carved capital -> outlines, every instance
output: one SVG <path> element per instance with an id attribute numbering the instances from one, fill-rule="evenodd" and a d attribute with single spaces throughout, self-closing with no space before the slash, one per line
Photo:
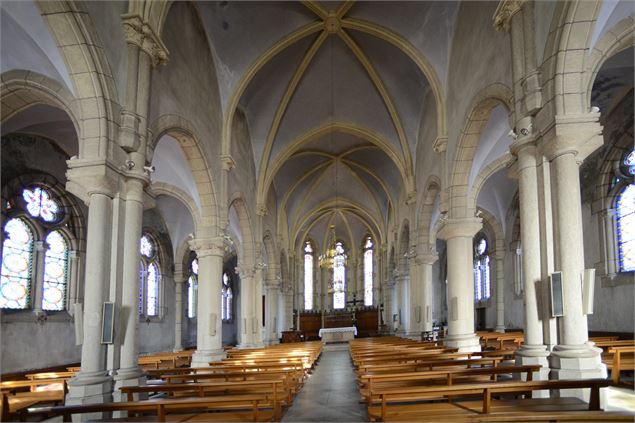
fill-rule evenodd
<path id="1" fill-rule="evenodd" d="M 444 221 L 442 226 L 438 233 L 438 238 L 446 240 L 459 237 L 473 237 L 482 227 L 482 219 L 474 217 L 475 218 L 467 218 L 455 219 L 449 218 Z"/>
<path id="2" fill-rule="evenodd" d="M 67 190 L 81 199 L 88 205 L 90 196 L 94 194 L 102 194 L 112 198 L 123 188 L 123 179 L 120 173 L 121 171 L 114 166 L 114 164 L 106 160 L 71 159 L 67 161 L 68 169 L 66 173 L 67 180 L 66 187 Z"/>
<path id="3" fill-rule="evenodd" d="M 226 171 L 230 171 L 235 168 L 236 164 L 236 163 L 231 155 L 222 155 L 220 158 L 221 162 L 221 166 L 222 170 Z"/>
<path id="4" fill-rule="evenodd" d="M 525 0 L 502 0 L 499 4 L 493 16 L 495 30 L 496 29 L 500 31 L 508 32 L 510 28 L 511 20 L 514 14 L 518 12 L 521 8 Z"/>
<path id="5" fill-rule="evenodd" d="M 208 256 L 212 256 L 223 257 L 225 253 L 225 246 L 222 238 L 218 237 L 214 238 L 195 239 L 188 241 L 190 248 L 197 253 L 197 257 L 200 258 Z"/>
<path id="6" fill-rule="evenodd" d="M 147 54 L 151 59 L 153 66 L 167 63 L 169 52 L 159 37 L 150 26 L 137 15 L 128 15 L 126 14 L 122 16 L 122 22 L 125 38 L 128 43 L 136 45 Z"/>
<path id="7" fill-rule="evenodd" d="M 260 216 L 266 216 L 268 213 L 268 208 L 263 204 L 258 204 L 257 207 L 256 213 Z"/>
<path id="8" fill-rule="evenodd" d="M 406 203 L 407 205 L 411 205 L 416 203 L 417 197 L 416 199 L 417 193 L 415 189 L 407 194 Z"/>
<path id="9" fill-rule="evenodd" d="M 599 113 L 593 112 L 575 115 L 560 115 L 555 117 L 555 124 L 548 133 L 541 140 L 542 153 L 551 161 L 558 156 L 565 154 L 574 154 L 579 162 L 581 162 L 603 144 L 602 126 L 599 121 Z"/>
<path id="10" fill-rule="evenodd" d="M 441 136 L 437 137 L 433 144 L 433 150 L 438 153 L 442 153 L 446 151 L 447 148 L 448 138 L 447 136 Z"/>

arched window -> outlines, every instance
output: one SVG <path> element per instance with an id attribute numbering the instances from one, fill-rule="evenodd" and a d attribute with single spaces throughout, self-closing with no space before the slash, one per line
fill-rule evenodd
<path id="1" fill-rule="evenodd" d="M 140 270 L 140 277 L 139 314 L 148 317 L 159 317 L 159 293 L 160 275 L 158 253 L 156 244 L 148 234 L 143 234 L 140 241 L 140 253 L 141 257 Z"/>
<path id="2" fill-rule="evenodd" d="M 0 300 L 0 305 L 3 308 L 18 309 L 24 309 L 29 306 L 32 276 L 33 236 L 31 231 L 22 219 L 18 218 L 14 218 L 7 221 L 4 227 L 5 239 L 3 243 Z"/>
<path id="3" fill-rule="evenodd" d="M 341 309 L 345 308 L 345 292 L 346 288 L 345 269 L 345 261 L 346 257 L 344 248 L 341 242 L 337 241 L 335 245 L 335 249 L 336 255 L 334 256 L 333 267 L 333 305 L 334 309 Z"/>
<path id="4" fill-rule="evenodd" d="M 21 187 L 11 196 L 6 206 L 8 218 L 3 228 L 4 233 L 0 290 L 0 308 L 11 309 L 27 309 L 31 307 L 48 311 L 62 311 L 67 308 L 69 275 L 70 232 L 67 227 L 67 216 L 61 202 L 50 189 L 42 185 L 32 185 L 25 187 Z M 32 292 L 40 292 L 42 297 L 37 297 L 38 305 L 32 297 Z M 36 263 L 42 263 L 43 268 L 36 269 Z"/>
<path id="5" fill-rule="evenodd" d="M 221 300 L 221 317 L 223 321 L 230 321 L 232 318 L 232 310 L 233 294 L 231 280 L 227 272 L 224 272 L 222 277 Z"/>
<path id="6" fill-rule="evenodd" d="M 313 306 L 313 266 L 314 260 L 313 251 L 314 251 L 310 241 L 306 241 L 304 249 L 304 310 L 312 310 Z"/>
<path id="7" fill-rule="evenodd" d="M 66 303 L 66 296 L 65 296 L 67 284 L 68 254 L 69 251 L 68 244 L 63 235 L 58 231 L 52 231 L 46 238 L 46 243 L 48 247 L 45 257 L 43 291 L 43 299 L 42 308 L 45 310 L 59 311 L 64 310 Z"/>
<path id="8" fill-rule="evenodd" d="M 198 278 L 198 262 L 197 258 L 193 257 L 190 262 L 189 266 L 188 287 L 187 295 L 188 307 L 187 311 L 188 315 L 188 318 L 192 318 L 196 317 L 197 300 Z"/>
<path id="9" fill-rule="evenodd" d="M 364 259 L 363 263 L 364 269 L 364 306 L 373 306 L 373 249 L 374 247 L 371 236 L 367 236 L 365 241 L 364 248 Z"/>
<path id="10" fill-rule="evenodd" d="M 490 268 L 489 245 L 487 240 L 484 235 L 481 234 L 475 238 L 474 257 L 474 283 L 475 301 L 484 301 L 489 299 L 491 295 L 490 282 Z"/>
<path id="11" fill-rule="evenodd" d="M 619 270 L 623 272 L 635 271 L 635 184 L 631 183 L 622 189 L 617 198 L 616 205 L 616 217 L 618 253 Z M 631 152 L 631 156 L 635 155 Z"/>

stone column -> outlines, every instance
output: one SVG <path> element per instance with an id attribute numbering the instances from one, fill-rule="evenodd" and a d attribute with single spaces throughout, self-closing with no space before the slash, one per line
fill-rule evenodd
<path id="1" fill-rule="evenodd" d="M 88 194 L 87 244 L 85 274 L 85 287 L 83 321 L 83 335 L 81 369 L 68 383 L 69 391 L 66 401 L 67 405 L 103 403 L 112 401 L 112 379 L 106 371 L 106 345 L 101 344 L 102 314 L 102 309 L 108 287 L 110 261 L 109 254 L 111 234 L 110 229 L 110 224 L 112 217 L 112 193 L 96 190 Z"/>
<path id="2" fill-rule="evenodd" d="M 182 341 L 182 333 L 183 309 L 183 287 L 185 283 L 182 266 L 182 263 L 175 263 L 174 277 L 175 289 L 175 341 L 173 350 L 176 352 L 183 350 Z"/>
<path id="3" fill-rule="evenodd" d="M 386 281 L 385 302 L 385 308 L 387 311 L 387 324 L 389 329 L 391 333 L 395 333 L 398 329 L 396 326 L 398 322 L 393 321 L 394 315 L 398 315 L 397 301 L 396 300 L 397 295 L 397 291 L 395 279 L 392 274 L 391 277 Z"/>
<path id="4" fill-rule="evenodd" d="M 505 293 L 505 282 L 504 265 L 505 251 L 503 246 L 499 248 L 498 241 L 494 255 L 496 270 L 496 310 L 497 314 L 495 331 L 505 333 L 505 315 L 504 311 L 505 307 L 504 297 Z"/>
<path id="5" fill-rule="evenodd" d="M 326 267 L 320 267 L 321 283 L 322 286 L 321 305 L 322 310 L 327 310 L 332 309 L 332 305 L 331 300 L 332 296 L 329 292 L 329 280 L 332 276 L 331 272 Z"/>
<path id="6" fill-rule="evenodd" d="M 447 277 L 448 295 L 448 335 L 445 342 L 446 346 L 459 348 L 460 351 L 480 351 L 480 344 L 474 330 L 474 284 L 473 261 L 473 236 L 482 228 L 481 218 L 463 218 L 461 219 L 447 219 L 438 234 L 439 238 L 446 240 L 447 248 L 448 272 Z"/>
<path id="7" fill-rule="evenodd" d="M 263 306 L 262 302 L 263 282 L 263 274 L 264 272 L 262 267 L 258 267 L 255 272 L 254 283 L 254 316 L 252 320 L 253 328 L 252 327 L 253 345 L 255 347 L 264 347 L 262 334 L 263 330 L 262 311 Z"/>
<path id="8" fill-rule="evenodd" d="M 239 265 L 240 285 L 240 301 L 241 305 L 240 310 L 240 321 L 238 327 L 239 331 L 238 338 L 238 348 L 249 348 L 253 347 L 253 335 L 255 307 L 254 300 L 254 282 L 255 271 L 252 266 L 244 265 Z"/>
<path id="9" fill-rule="evenodd" d="M 280 286 L 277 280 L 273 279 L 268 279 L 265 286 L 266 294 L 266 308 L 265 313 L 266 319 L 265 328 L 266 336 L 264 341 L 266 345 L 277 344 L 278 342 L 278 322 L 279 318 L 278 309 L 278 298 L 280 290 Z"/>
<path id="10" fill-rule="evenodd" d="M 433 291 L 432 268 L 433 264 L 438 260 L 438 256 L 435 250 L 432 246 L 429 246 L 428 251 L 422 254 L 419 254 L 416 259 L 419 264 L 421 277 L 422 287 L 421 309 L 422 331 L 432 331 L 433 325 L 432 313 L 433 303 Z"/>
<path id="11" fill-rule="evenodd" d="M 588 344 L 587 316 L 583 314 L 582 293 L 582 276 L 584 268 L 584 253 L 579 175 L 579 167 L 574 152 L 566 152 L 553 158 L 553 175 L 552 184 L 555 185 L 556 215 L 557 233 L 556 231 L 557 261 L 556 268 L 562 272 L 562 277 L 564 304 L 564 315 L 562 319 L 562 338 L 551 355 L 552 376 L 558 379 L 574 379 L 606 376 L 606 370 L 600 359 L 600 351 Z"/>
<path id="12" fill-rule="evenodd" d="M 68 309 L 73 311 L 73 305 L 78 302 L 79 294 L 79 262 L 80 252 L 76 250 L 71 250 L 68 255 L 69 259 L 69 284 L 70 288 L 69 299 L 69 305 Z"/>
<path id="13" fill-rule="evenodd" d="M 197 348 L 192 358 L 192 367 L 209 367 L 209 362 L 221 360 L 224 356 L 222 345 L 222 322 L 220 302 L 221 292 L 223 259 L 225 251 L 222 238 L 196 239 L 189 241 L 190 248 L 196 252 L 199 266 L 197 300 Z"/>
<path id="14" fill-rule="evenodd" d="M 396 301 L 397 306 L 396 309 L 399 316 L 399 327 L 397 333 L 401 336 L 406 336 L 410 327 L 409 309 L 410 299 L 409 284 L 410 282 L 409 267 L 402 262 L 398 270 L 394 271 L 395 279 Z"/>
<path id="15" fill-rule="evenodd" d="M 540 255 L 540 228 L 539 211 L 537 207 L 538 199 L 536 148 L 532 142 L 524 142 L 519 139 L 516 144 L 512 146 L 512 150 L 518 158 L 519 196 L 519 207 L 521 227 L 521 241 L 523 250 L 522 261 L 522 268 L 524 280 L 524 343 L 516 353 L 516 365 L 540 364 L 544 369 L 533 376 L 537 379 L 544 380 L 548 378 L 547 349 L 543 342 L 542 323 L 542 313 L 540 312 L 538 300 L 540 291 L 542 287 Z"/>
<path id="16" fill-rule="evenodd" d="M 42 312 L 43 304 L 44 277 L 45 265 L 45 256 L 48 249 L 48 244 L 44 241 L 35 241 L 35 265 L 33 271 L 35 284 L 31 285 L 34 287 L 32 294 L 33 302 L 33 311 L 36 313 Z"/>
<path id="17" fill-rule="evenodd" d="M 420 339 L 423 324 L 422 307 L 423 286 L 421 278 L 421 262 L 417 260 L 416 255 L 408 259 L 409 266 L 408 282 L 409 280 L 408 307 L 408 317 L 409 325 L 406 331 L 406 336 L 416 339 Z"/>
<path id="18" fill-rule="evenodd" d="M 126 184 L 126 207 L 124 227 L 123 254 L 122 289 L 121 308 L 119 314 L 121 319 L 119 327 L 123 336 L 120 353 L 120 366 L 115 377 L 115 391 L 124 386 L 134 386 L 146 383 L 144 373 L 138 365 L 139 348 L 138 343 L 138 333 L 139 317 L 138 313 L 139 297 L 139 275 L 140 255 L 139 248 L 142 229 L 143 207 L 143 187 L 145 182 L 142 175 L 140 178 L 129 178 Z"/>

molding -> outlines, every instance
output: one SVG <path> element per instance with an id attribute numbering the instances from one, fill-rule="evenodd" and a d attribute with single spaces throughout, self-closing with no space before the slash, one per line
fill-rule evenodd
<path id="1" fill-rule="evenodd" d="M 494 23 L 493 25 L 496 30 L 507 32 L 509 31 L 511 24 L 511 20 L 514 14 L 516 14 L 521 8 L 525 0 L 502 0 L 499 4 L 493 16 Z"/>
<path id="2" fill-rule="evenodd" d="M 221 155 L 220 157 L 222 170 L 226 171 L 230 171 L 236 167 L 236 163 L 232 156 L 230 155 Z"/>
<path id="3" fill-rule="evenodd" d="M 447 136 L 438 136 L 435 140 L 432 147 L 435 152 L 437 153 L 441 153 L 445 152 L 447 148 L 448 138 Z"/>
<path id="4" fill-rule="evenodd" d="M 123 14 L 121 17 L 126 42 L 137 46 L 149 55 L 152 61 L 153 66 L 167 63 L 169 54 L 168 50 L 159 37 L 148 23 L 142 20 L 140 16 L 132 14 Z"/>

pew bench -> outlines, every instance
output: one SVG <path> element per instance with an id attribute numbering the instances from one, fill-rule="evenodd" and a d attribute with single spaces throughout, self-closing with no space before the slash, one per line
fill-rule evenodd
<path id="1" fill-rule="evenodd" d="M 541 369 L 541 365 L 527 365 L 525 366 L 505 366 L 481 368 L 461 369 L 451 369 L 431 371 L 394 374 L 366 375 L 361 376 L 361 380 L 360 393 L 363 399 L 370 405 L 380 402 L 380 397 L 371 393 L 384 388 L 397 387 L 441 385 L 450 386 L 458 384 L 473 383 L 490 381 L 497 382 L 499 375 L 511 375 L 525 373 L 527 381 L 533 381 L 533 373 Z"/>
<path id="2" fill-rule="evenodd" d="M 72 422 L 72 414 L 99 413 L 111 413 L 117 411 L 127 412 L 130 416 L 122 418 L 106 418 L 101 421 L 156 421 L 160 422 L 173 421 L 274 421 L 274 409 L 272 401 L 262 394 L 252 395 L 237 395 L 214 397 L 151 400 L 65 406 L 41 407 L 28 414 L 32 416 L 54 414 L 63 416 L 63 422 Z"/>
<path id="3" fill-rule="evenodd" d="M 603 379 L 591 379 L 587 380 L 569 380 L 481 383 L 446 386 L 400 387 L 378 389 L 370 392 L 372 396 L 378 396 L 380 404 L 368 406 L 368 414 L 371 421 L 428 420 L 436 421 L 451 418 L 469 422 L 474 414 L 483 417 L 504 412 L 521 412 L 529 414 L 551 411 L 563 410 L 581 412 L 600 410 L 600 402 L 599 389 L 609 386 L 610 381 Z M 517 395 L 528 394 L 535 390 L 570 389 L 579 389 L 582 388 L 591 388 L 590 400 L 588 404 L 580 400 L 568 398 L 548 398 L 551 402 L 545 411 L 545 402 L 540 399 L 526 399 L 518 400 L 496 399 L 492 397 L 511 394 Z M 451 403 L 430 403 L 430 401 L 453 398 Z M 459 398 L 476 397 L 477 399 L 469 401 L 459 400 Z"/>
<path id="4" fill-rule="evenodd" d="M 607 367 L 611 372 L 611 378 L 614 384 L 620 384 L 620 373 L 624 371 L 631 371 L 635 370 L 635 346 L 619 346 L 609 347 L 608 352 L 609 356 L 607 359 L 603 360 Z"/>
<path id="5" fill-rule="evenodd" d="M 127 396 L 128 402 L 133 402 L 134 394 L 147 393 L 164 393 L 170 396 L 203 397 L 216 397 L 229 398 L 233 396 L 246 395 L 260 395 L 272 405 L 274 413 L 274 418 L 280 419 L 283 405 L 289 406 L 291 399 L 290 393 L 283 385 L 283 381 L 279 379 L 268 380 L 240 382 L 206 383 L 172 384 L 120 387 L 121 392 Z"/>
<path id="6" fill-rule="evenodd" d="M 9 393 L 11 392 L 2 392 L 2 406 L 0 412 L 0 421 L 14 421 L 17 417 L 21 422 L 29 408 L 41 404 L 46 403 L 63 404 L 67 393 L 66 383 L 64 381 L 62 389 L 55 389 L 35 391 L 19 392 Z"/>
<path id="7" fill-rule="evenodd" d="M 460 368 L 483 367 L 487 366 L 494 367 L 498 366 L 504 361 L 502 357 L 489 357 L 477 359 L 459 359 L 451 360 L 437 359 L 424 362 L 412 363 L 402 363 L 382 364 L 378 365 L 374 364 L 360 366 L 357 370 L 358 377 L 365 374 L 397 373 L 410 372 L 430 371 L 436 369 L 448 367 Z"/>

